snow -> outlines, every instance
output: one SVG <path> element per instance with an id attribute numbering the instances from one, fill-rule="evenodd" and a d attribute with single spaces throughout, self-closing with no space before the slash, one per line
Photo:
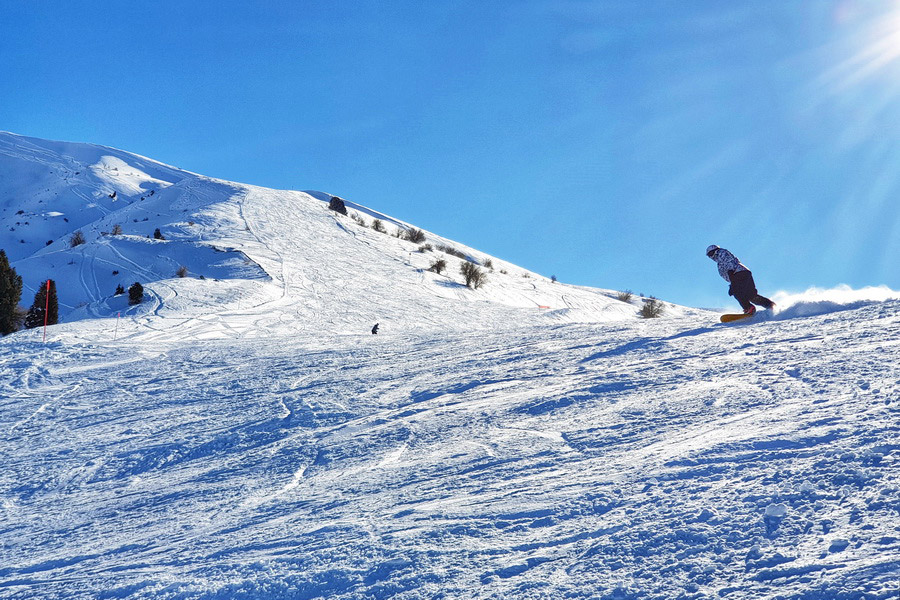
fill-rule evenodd
<path id="1" fill-rule="evenodd" d="M 88 243 L 69 249 L 27 243 L 13 263 L 32 287 L 52 271 L 69 308 L 43 344 L 40 331 L 23 331 L 0 341 L 0 598 L 313 598 L 836 599 L 895 600 L 900 592 L 900 369 L 900 296 L 889 289 L 813 291 L 776 297 L 778 313 L 723 326 L 714 312 L 668 305 L 664 319 L 641 320 L 613 291 L 565 286 L 427 231 L 428 241 L 495 264 L 484 289 L 467 290 L 453 268 L 441 276 L 426 270 L 436 255 L 390 234 L 411 225 L 386 217 L 387 236 L 326 210 L 328 194 L 270 190 L 204 178 L 119 151 L 0 135 L 0 170 L 0 204 L 5 225 L 20 209 L 12 190 L 56 190 L 41 210 L 63 211 L 72 221 L 60 236 L 83 227 Z M 93 199 L 106 213 L 83 203 L 84 178 L 59 181 L 47 164 L 98 164 L 107 155 L 120 173 L 152 185 L 153 197 L 121 185 L 114 206 L 107 194 Z M 108 287 L 139 278 L 148 298 L 135 308 Z M 187 278 L 172 276 L 179 264 L 189 266 Z M 123 236 L 101 235 L 120 222 Z M 1 247 L 18 242 L 4 230 Z M 166 240 L 146 238 L 158 226 Z"/>

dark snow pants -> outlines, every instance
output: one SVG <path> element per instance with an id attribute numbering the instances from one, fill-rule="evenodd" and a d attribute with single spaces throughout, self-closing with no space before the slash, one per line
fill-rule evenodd
<path id="1" fill-rule="evenodd" d="M 731 293 L 745 310 L 752 308 L 754 303 L 768 309 L 773 307 L 774 303 L 769 299 L 758 294 L 751 272 L 748 270 L 736 272 L 731 275 Z"/>

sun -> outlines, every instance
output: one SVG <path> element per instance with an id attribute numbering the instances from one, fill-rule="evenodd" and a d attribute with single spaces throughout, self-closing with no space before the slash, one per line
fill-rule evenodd
<path id="1" fill-rule="evenodd" d="M 837 25 L 848 28 L 848 38 L 857 50 L 847 58 L 836 65 L 832 74 L 845 86 L 856 84 L 876 76 L 887 75 L 900 79 L 900 1 L 890 3 L 889 9 L 873 13 L 867 12 L 861 15 L 855 10 L 861 6 L 859 2 L 844 2 L 834 14 Z"/>

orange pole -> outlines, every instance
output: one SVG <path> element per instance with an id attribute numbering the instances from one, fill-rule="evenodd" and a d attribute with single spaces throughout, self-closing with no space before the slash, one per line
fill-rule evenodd
<path id="1" fill-rule="evenodd" d="M 46 330 L 48 321 L 49 311 L 49 304 L 50 284 L 51 280 L 48 279 L 47 282 L 46 293 L 45 316 L 43 337 L 43 341 L 46 342 Z"/>

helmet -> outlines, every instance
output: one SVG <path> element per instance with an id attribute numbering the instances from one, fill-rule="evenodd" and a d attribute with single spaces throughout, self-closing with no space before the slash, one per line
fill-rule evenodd
<path id="1" fill-rule="evenodd" d="M 706 255 L 711 257 L 711 256 L 714 252 L 720 248 L 719 246 L 715 245 L 710 245 L 706 250 Z"/>

